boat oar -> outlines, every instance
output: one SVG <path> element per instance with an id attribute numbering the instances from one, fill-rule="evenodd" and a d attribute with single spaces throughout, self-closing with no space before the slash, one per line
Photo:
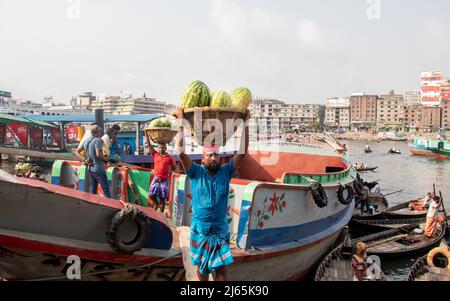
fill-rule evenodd
<path id="1" fill-rule="evenodd" d="M 399 193 L 403 191 L 403 189 L 396 191 L 386 194 L 383 194 L 384 197 L 394 194 Z"/>

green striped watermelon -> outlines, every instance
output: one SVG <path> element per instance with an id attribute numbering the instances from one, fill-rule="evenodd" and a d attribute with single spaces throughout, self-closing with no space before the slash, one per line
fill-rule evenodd
<path id="1" fill-rule="evenodd" d="M 210 102 L 210 91 L 206 84 L 198 80 L 192 82 L 187 86 L 182 94 L 181 99 L 181 107 L 187 109 L 185 108 L 202 107 L 209 106 Z"/>
<path id="2" fill-rule="evenodd" d="M 218 108 L 219 107 L 228 108 L 226 107 L 231 107 L 232 101 L 232 100 L 228 93 L 224 91 L 217 91 L 219 92 L 215 92 L 212 97 L 210 106 Z"/>
<path id="3" fill-rule="evenodd" d="M 252 100 L 252 95 L 249 89 L 244 87 L 239 87 L 232 91 L 230 94 L 232 101 L 232 107 L 235 108 L 246 110 L 249 106 Z"/>

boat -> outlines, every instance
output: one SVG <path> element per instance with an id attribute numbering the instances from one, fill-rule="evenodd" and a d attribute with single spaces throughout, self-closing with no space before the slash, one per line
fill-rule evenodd
<path id="1" fill-rule="evenodd" d="M 438 141 L 437 146 L 438 147 L 427 147 L 427 150 L 429 150 L 436 155 L 437 158 L 446 159 L 450 159 L 450 143 L 446 141 Z"/>
<path id="2" fill-rule="evenodd" d="M 413 155 L 422 156 L 434 157 L 436 156 L 432 151 L 427 149 L 428 144 L 429 146 L 429 141 L 425 139 L 419 138 L 415 138 L 413 142 L 414 143 L 409 144 L 411 154 Z"/>
<path id="3" fill-rule="evenodd" d="M 370 149 L 365 149 L 364 152 L 367 153 L 372 153 L 372 149 L 368 148 Z"/>
<path id="4" fill-rule="evenodd" d="M 361 168 L 361 167 L 357 165 L 355 168 L 356 168 L 356 171 L 361 172 L 368 171 L 372 171 L 377 169 L 379 167 L 377 166 L 369 166 L 363 165 L 365 166 Z"/>
<path id="5" fill-rule="evenodd" d="M 395 154 L 401 154 L 403 153 L 399 150 L 395 150 L 395 151 L 391 149 L 391 150 L 388 151 L 388 153 Z"/>
<path id="6" fill-rule="evenodd" d="M 416 233 L 416 229 L 424 226 L 424 223 L 414 223 L 402 227 L 385 230 L 351 240 L 354 245 L 358 242 L 364 242 L 367 246 L 367 255 L 376 255 L 383 258 L 391 258 L 404 256 L 423 253 L 428 251 L 438 246 L 445 234 L 446 229 L 444 223 L 437 224 L 437 227 L 435 237 L 427 240 L 423 231 L 417 231 L 422 233 Z"/>
<path id="7" fill-rule="evenodd" d="M 374 212 L 364 211 L 366 209 L 361 206 L 361 203 L 359 203 L 355 204 L 355 209 L 353 214 L 352 219 L 369 219 L 379 215 L 383 212 L 389 207 L 389 203 L 388 201 L 381 192 L 379 188 L 378 187 L 375 191 L 371 191 L 369 194 L 369 200 L 371 204 L 375 207 L 375 211 Z"/>
<path id="8" fill-rule="evenodd" d="M 317 269 L 314 277 L 314 281 L 353 281 L 354 275 L 352 268 L 352 257 L 353 255 L 351 246 L 347 246 L 345 242 L 343 242 L 334 249 L 322 260 Z M 380 268 L 375 272 L 379 272 L 377 276 L 369 280 L 376 281 L 384 281 L 386 278 L 382 270 Z"/>
<path id="9" fill-rule="evenodd" d="M 428 254 L 424 256 L 418 258 L 408 271 L 407 280 L 410 281 L 450 281 L 450 270 L 448 267 L 450 258 L 443 259 L 438 257 L 430 258 L 433 262 L 432 266 L 428 265 L 428 255 L 433 252 L 434 253 L 440 252 L 440 248 L 445 254 L 446 249 L 448 251 L 448 246 L 444 239 L 441 243 L 439 248 L 433 250 Z M 436 263 L 439 266 L 435 266 L 435 261 Z"/>
<path id="10" fill-rule="evenodd" d="M 43 279 L 57 277 L 65 279 L 66 264 L 68 255 L 78 255 L 84 265 L 80 275 L 83 280 L 185 280 L 185 271 L 181 254 L 178 227 L 189 227 L 192 219 L 190 180 L 183 174 L 173 173 L 170 180 L 169 204 L 170 214 L 169 218 L 148 208 L 147 193 L 152 170 L 137 168 L 109 167 L 107 174 L 113 194 L 113 199 L 103 198 L 101 190 L 97 196 L 86 193 L 87 181 L 85 168 L 76 162 L 55 161 L 52 172 L 52 185 L 28 179 L 18 179 L 4 172 L 0 173 L 0 247 L 6 260 L 0 261 L 0 277 L 8 279 Z M 354 208 L 353 193 L 345 195 L 344 191 L 350 192 L 356 173 L 348 161 L 337 151 L 326 144 L 319 143 L 294 143 L 274 145 L 266 144 L 252 146 L 237 175 L 231 180 L 227 219 L 231 236 L 230 245 L 234 261 L 228 268 L 228 280 L 292 280 L 305 278 L 335 242 L 351 218 Z M 130 204 L 144 213 L 151 225 L 150 237 L 142 249 L 131 255 L 118 254 L 108 242 L 105 233 L 114 216 L 123 209 L 123 204 Z M 123 241 L 133 240 L 133 234 L 140 233 L 130 224 L 127 238 Z"/>
<path id="11" fill-rule="evenodd" d="M 69 257 L 75 255 L 82 260 L 82 280 L 178 280 L 183 278 L 183 267 L 177 257 L 181 253 L 172 242 L 177 242 L 167 220 L 160 214 L 149 208 L 135 205 L 149 220 L 149 237 L 144 243 L 142 250 L 131 255 L 118 254 L 107 242 L 106 232 L 113 217 L 122 210 L 122 204 L 118 201 L 64 187 L 24 178 L 18 178 L 0 170 L 0 252 L 2 259 L 0 263 L 0 277 L 9 280 L 34 280 L 51 278 L 57 280 L 67 280 L 66 273 Z M 128 230 L 121 233 L 123 241 L 130 242 L 139 234 L 135 225 L 127 224 Z M 96 274 L 103 271 L 108 272 Z"/>
<path id="12" fill-rule="evenodd" d="M 426 218 L 427 210 L 418 211 L 416 210 L 410 210 L 409 207 L 411 200 L 385 209 L 381 211 L 376 214 L 356 217 L 353 219 L 366 220 L 400 220 L 405 219 L 422 218 Z"/>
<path id="13" fill-rule="evenodd" d="M 391 132 L 387 133 L 387 140 L 390 141 L 407 141 L 407 139 L 406 135 L 402 132 L 392 133 L 394 132 Z"/>

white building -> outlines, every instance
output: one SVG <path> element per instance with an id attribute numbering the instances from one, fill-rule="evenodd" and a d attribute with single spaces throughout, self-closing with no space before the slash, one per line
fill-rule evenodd
<path id="1" fill-rule="evenodd" d="M 331 98 L 326 100 L 325 108 L 325 112 L 324 125 L 328 128 L 350 128 L 350 102 L 348 98 L 339 98 Z"/>
<path id="2" fill-rule="evenodd" d="M 252 117 L 250 121 L 251 130 L 256 130 L 259 134 L 260 137 L 270 138 L 274 139 L 279 138 L 281 132 L 291 132 L 302 127 L 310 126 L 313 122 L 320 122 L 320 118 L 323 106 L 311 104 L 287 104 L 281 101 L 268 99 L 266 100 L 254 100 L 249 107 L 250 112 Z"/>
<path id="3" fill-rule="evenodd" d="M 404 101 L 404 105 L 406 106 L 410 106 L 414 105 L 419 104 L 421 103 L 422 97 L 420 90 L 414 90 L 410 91 L 405 91 L 403 95 Z"/>
<path id="4" fill-rule="evenodd" d="M 166 111 L 166 103 L 157 100 L 153 98 L 149 98 L 145 96 L 137 98 L 132 98 L 127 94 L 125 99 L 120 96 L 109 96 L 103 99 L 99 98 L 96 100 L 92 101 L 91 106 L 93 112 L 97 109 L 103 109 L 105 114 L 127 115 L 134 114 L 157 114 L 162 113 Z"/>
<path id="5" fill-rule="evenodd" d="M 395 91 L 390 91 L 390 93 L 386 95 L 382 95 L 378 98 L 377 102 L 377 129 L 385 129 L 386 131 L 403 129 L 404 121 L 404 106 L 405 108 L 403 95 L 395 94 Z"/>

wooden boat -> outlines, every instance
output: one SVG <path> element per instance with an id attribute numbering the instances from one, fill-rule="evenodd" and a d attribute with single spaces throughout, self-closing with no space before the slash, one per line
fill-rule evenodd
<path id="1" fill-rule="evenodd" d="M 426 140 L 419 138 L 415 138 L 413 142 L 414 143 L 409 144 L 411 154 L 413 155 L 422 156 L 435 157 L 436 155 L 431 151 L 427 149 L 427 146 L 431 144 L 430 143 L 428 140 Z"/>
<path id="2" fill-rule="evenodd" d="M 178 280 L 183 278 L 183 269 L 179 259 L 179 251 L 173 243 L 175 234 L 164 217 L 149 208 L 137 206 L 150 220 L 150 235 L 142 250 L 132 255 L 124 255 L 116 253 L 107 242 L 106 231 L 111 220 L 122 208 L 121 202 L 67 188 L 29 179 L 13 177 L 0 169 L 0 252 L 2 259 L 0 263 L 0 277 L 7 279 L 38 279 L 50 277 L 65 281 L 69 255 L 77 255 L 81 260 L 82 280 L 162 280 L 167 279 Z M 129 223 L 127 230 L 121 233 L 123 241 L 131 241 L 137 234 L 135 225 Z M 100 271 L 110 271 L 107 273 L 88 275 Z"/>
<path id="3" fill-rule="evenodd" d="M 352 219 L 349 224 L 351 230 L 355 233 L 373 233 L 378 232 L 392 228 L 400 228 L 415 223 L 423 223 L 426 221 L 426 217 L 421 218 L 396 219 L 372 219 L 374 220 L 368 219 L 369 220 L 361 219 Z"/>
<path id="4" fill-rule="evenodd" d="M 426 252 L 438 246 L 445 233 L 445 228 L 443 223 L 437 225 L 436 236 L 430 239 L 426 239 L 424 234 L 418 234 L 412 235 L 412 231 L 424 224 L 419 223 L 415 223 L 403 227 L 386 230 L 372 234 L 352 240 L 352 243 L 363 242 L 367 244 L 367 255 L 375 255 L 386 258 L 403 256 Z"/>
<path id="5" fill-rule="evenodd" d="M 352 281 L 354 277 L 352 266 L 352 256 L 353 256 L 351 247 L 346 247 L 344 242 L 330 252 L 322 261 L 318 267 L 315 274 L 314 281 Z M 372 281 L 385 281 L 385 276 L 381 269 L 379 271 L 378 279 L 372 279 Z"/>
<path id="6" fill-rule="evenodd" d="M 369 166 L 362 168 L 361 168 L 357 166 L 356 169 L 358 172 L 371 171 L 375 170 L 379 167 L 377 166 L 369 167 Z"/>
<path id="7" fill-rule="evenodd" d="M 173 174 L 170 180 L 169 204 L 172 218 L 168 219 L 148 208 L 146 198 L 150 177 L 150 170 L 140 169 L 108 169 L 108 179 L 112 190 L 125 187 L 113 195 L 116 200 L 88 194 L 84 190 L 87 184 L 84 169 L 75 163 L 56 161 L 52 173 L 52 185 L 27 179 L 17 179 L 3 172 L 0 177 L 0 247 L 8 260 L 0 260 L 0 277 L 11 279 L 32 279 L 58 276 L 65 278 L 67 255 L 80 256 L 83 267 L 81 273 L 82 280 L 184 280 L 184 272 L 177 227 L 190 226 L 192 214 L 191 205 L 191 187 L 189 179 L 184 174 Z M 234 261 L 228 270 L 228 280 L 283 280 L 304 278 L 334 243 L 352 216 L 354 203 L 351 199 L 347 205 L 338 200 L 337 191 L 341 185 L 351 185 L 356 174 L 348 161 L 326 144 L 296 144 L 290 143 L 274 146 L 263 144 L 250 151 L 236 177 L 231 180 L 227 219 L 231 236 L 230 244 Z M 136 205 L 150 220 L 152 227 L 149 241 L 142 250 L 131 255 L 116 254 L 106 240 L 105 231 L 112 217 L 121 210 L 120 199 L 132 203 L 136 200 L 125 183 L 130 175 L 134 175 L 132 181 L 138 194 L 137 199 L 143 206 Z M 310 188 L 311 180 L 320 183 L 328 201 L 326 206 L 314 199 Z M 108 270 L 107 274 L 91 274 L 104 269 Z M 137 232 L 132 226 L 124 235 Z"/>
<path id="8" fill-rule="evenodd" d="M 416 218 L 417 219 L 425 218 L 427 213 L 426 209 L 422 211 L 416 211 L 408 209 L 411 202 L 412 201 L 408 201 L 385 209 L 377 213 L 377 214 L 361 216 L 354 216 L 353 220 L 384 220 L 393 220 L 412 219 Z"/>
<path id="9" fill-rule="evenodd" d="M 391 151 L 390 149 L 388 153 L 395 154 L 402 154 L 402 152 L 398 150 L 393 151 L 391 148 Z"/>
<path id="10" fill-rule="evenodd" d="M 389 207 L 389 203 L 382 193 L 380 191 L 378 187 L 376 190 L 369 193 L 369 199 L 370 203 L 374 205 L 376 208 L 375 212 L 363 211 L 366 209 L 361 206 L 362 205 L 361 203 L 355 204 L 355 208 L 352 219 L 367 219 L 374 218 L 379 215 Z"/>
<path id="11" fill-rule="evenodd" d="M 434 262 L 439 262 L 439 266 L 428 266 L 427 261 L 428 254 L 418 258 L 409 270 L 407 277 L 407 281 L 450 281 L 450 269 L 448 269 L 449 260 L 450 258 L 445 259 L 437 258 L 435 256 Z M 448 244 L 443 240 L 440 246 L 441 247 L 448 250 Z"/>
<path id="12" fill-rule="evenodd" d="M 273 156 L 273 148 L 268 144 L 259 145 L 259 151 L 251 150 L 240 169 L 238 179 L 232 179 L 229 203 L 229 228 L 232 238 L 232 251 L 235 262 L 228 269 L 229 280 L 273 280 L 302 279 L 313 269 L 319 260 L 335 242 L 342 230 L 351 218 L 355 202 L 345 205 L 338 201 L 336 192 L 340 184 L 347 185 L 352 184 L 355 173 L 349 162 L 333 149 L 321 144 L 314 145 L 290 143 L 281 145 L 272 164 L 261 164 L 268 159 L 268 155 Z M 174 222 L 175 226 L 190 226 L 192 216 L 191 205 L 191 189 L 189 179 L 184 175 L 175 175 L 171 180 L 172 189 L 170 196 L 172 202 Z M 328 205 L 319 209 L 309 192 L 310 180 L 318 181 L 323 187 L 328 198 Z M 282 210 L 269 211 L 277 207 Z"/>

